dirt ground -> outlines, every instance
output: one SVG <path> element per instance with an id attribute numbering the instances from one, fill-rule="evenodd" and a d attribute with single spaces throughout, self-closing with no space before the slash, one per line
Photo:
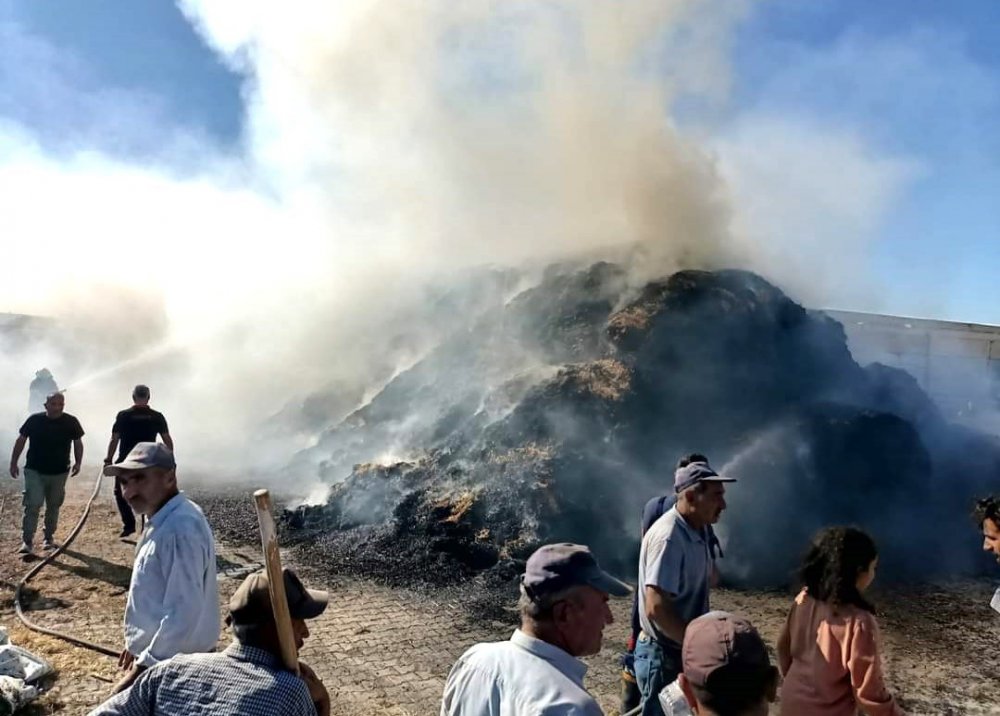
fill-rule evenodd
<path id="1" fill-rule="evenodd" d="M 438 701 L 449 667 L 465 648 L 478 641 L 507 638 L 512 622 L 474 619 L 456 592 L 428 593 L 394 589 L 353 579 L 315 581 L 307 556 L 295 552 L 284 557 L 307 577 L 307 584 L 331 590 L 331 607 L 315 623 L 301 658 L 312 664 L 331 692 L 334 714 L 372 713 L 423 716 L 437 713 Z M 885 639 L 885 662 L 889 684 L 910 712 L 916 714 L 1000 714 L 1000 617 L 987 606 L 994 587 L 986 582 L 964 582 L 874 592 Z M 118 540 L 119 525 L 109 484 L 105 484 L 83 532 L 70 549 L 32 581 L 27 593 L 30 616 L 41 624 L 119 649 L 121 645 L 121 622 L 135 542 Z M 85 714 L 106 696 L 116 675 L 114 659 L 26 630 L 16 620 L 12 604 L 14 586 L 29 566 L 18 560 L 20 509 L 19 484 L 4 476 L 0 485 L 0 623 L 9 629 L 12 641 L 50 660 L 58 673 L 45 682 L 45 694 L 24 714 Z M 616 714 L 619 684 L 616 658 L 628 627 L 629 604 L 624 600 L 614 603 L 615 623 L 607 629 L 604 651 L 589 659 L 588 685 L 608 714 Z M 719 591 L 713 595 L 713 606 L 748 615 L 772 645 L 784 620 L 790 595 L 783 593 Z M 220 589 L 223 604 L 247 572 L 260 566 L 256 550 L 219 545 Z M 92 489 L 92 468 L 71 483 L 57 539 L 65 536 L 75 524 Z"/>

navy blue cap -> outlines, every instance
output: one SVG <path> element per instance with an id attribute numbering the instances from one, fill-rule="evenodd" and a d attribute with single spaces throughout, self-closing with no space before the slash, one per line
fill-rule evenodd
<path id="1" fill-rule="evenodd" d="M 678 468 L 675 472 L 675 492 L 680 493 L 696 484 L 700 482 L 720 482 L 727 483 L 736 482 L 736 478 L 725 477 L 721 476 L 712 469 L 707 462 L 693 462 L 684 467 Z"/>
<path id="2" fill-rule="evenodd" d="M 623 597 L 631 594 L 631 587 L 601 570 L 596 559 L 588 547 L 569 543 L 561 543 L 544 546 L 535 551 L 527 560 L 525 572 L 521 579 L 521 585 L 528 597 L 535 601 L 544 596 L 576 586 L 590 586 L 602 592 L 615 596 Z"/>

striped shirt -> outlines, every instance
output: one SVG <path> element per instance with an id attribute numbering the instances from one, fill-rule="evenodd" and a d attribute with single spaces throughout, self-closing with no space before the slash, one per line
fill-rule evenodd
<path id="1" fill-rule="evenodd" d="M 116 695 L 90 712 L 89 716 L 174 716 L 182 714 L 198 714 L 202 716 L 316 716 L 316 710 L 304 681 L 282 667 L 279 657 L 261 649 L 244 645 L 234 641 L 224 652 L 215 654 L 193 654 L 181 655 L 157 664 L 140 675 L 131 688 Z"/>

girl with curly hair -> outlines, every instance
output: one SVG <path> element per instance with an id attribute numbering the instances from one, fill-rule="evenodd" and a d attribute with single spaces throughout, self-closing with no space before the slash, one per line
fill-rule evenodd
<path id="1" fill-rule="evenodd" d="M 873 607 L 863 594 L 874 578 L 878 560 L 877 548 L 872 538 L 861 530 L 850 527 L 835 527 L 823 530 L 815 536 L 799 573 L 804 587 L 795 600 L 778 642 L 779 665 L 784 678 L 781 697 L 781 715 L 786 716 L 856 716 L 859 712 L 872 716 L 905 716 L 886 687 L 882 675 L 879 631 Z"/>

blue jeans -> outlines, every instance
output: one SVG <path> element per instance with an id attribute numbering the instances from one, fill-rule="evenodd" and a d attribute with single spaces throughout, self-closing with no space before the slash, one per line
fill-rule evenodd
<path id="1" fill-rule="evenodd" d="M 652 639 L 647 635 L 641 634 L 636 644 L 634 655 L 634 665 L 636 678 L 642 697 L 642 716 L 664 716 L 658 697 L 661 690 L 676 680 L 682 669 L 681 653 L 679 649 L 664 646 Z"/>

